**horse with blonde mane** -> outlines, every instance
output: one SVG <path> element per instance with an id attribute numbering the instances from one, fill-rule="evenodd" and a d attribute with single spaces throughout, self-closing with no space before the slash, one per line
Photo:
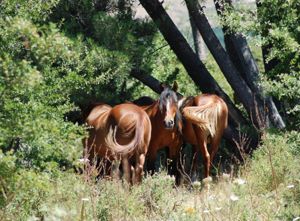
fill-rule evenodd
<path id="1" fill-rule="evenodd" d="M 145 162 L 145 158 L 149 145 L 151 134 L 151 123 L 149 118 L 145 111 L 133 104 L 120 104 L 113 107 L 105 104 L 98 104 L 93 108 L 86 119 L 87 124 L 92 127 L 89 132 L 89 137 L 85 139 L 85 153 L 90 161 L 94 160 L 95 158 L 100 157 L 112 162 L 117 160 L 121 162 L 122 167 L 125 180 L 129 183 L 133 184 L 140 183 L 142 179 L 143 167 Z"/>
<path id="2" fill-rule="evenodd" d="M 221 140 L 224 131 L 227 126 L 228 116 L 228 109 L 226 104 L 221 98 L 216 95 L 210 94 L 203 94 L 195 97 L 190 97 L 182 109 L 182 113 L 184 118 L 183 135 L 184 141 L 189 143 L 193 145 L 194 150 L 195 154 L 193 158 L 192 165 L 192 181 L 196 180 L 197 168 L 197 161 L 199 152 L 202 154 L 204 166 L 204 178 L 208 177 L 210 174 L 210 169 L 215 155 L 218 150 Z M 210 151 L 208 151 L 207 144 L 210 143 Z"/>
<path id="3" fill-rule="evenodd" d="M 195 154 L 192 161 L 192 181 L 195 181 L 197 176 L 198 158 L 199 151 L 202 154 L 204 167 L 204 177 L 208 177 L 210 173 L 210 169 L 215 155 L 219 147 L 222 136 L 224 131 L 227 126 L 228 114 L 228 109 L 226 103 L 218 96 L 211 94 L 204 94 L 194 97 L 188 97 L 176 96 L 181 97 L 177 102 L 177 106 L 182 114 L 183 120 L 178 121 L 180 126 L 175 130 L 167 130 L 163 132 L 165 130 L 162 123 L 155 116 L 151 111 L 146 109 L 154 105 L 155 101 L 149 97 L 143 97 L 135 101 L 136 104 L 143 105 L 151 120 L 153 130 L 151 140 L 147 157 L 150 164 L 150 169 L 153 169 L 157 151 L 167 145 L 169 149 L 169 153 L 168 157 L 172 159 L 173 164 L 172 165 L 173 171 L 170 172 L 176 175 L 176 183 L 179 184 L 181 174 L 177 167 L 181 167 L 181 165 L 176 165 L 179 161 L 181 145 L 182 145 L 183 141 L 192 144 Z M 210 142 L 210 150 L 209 152 L 207 146 Z"/>

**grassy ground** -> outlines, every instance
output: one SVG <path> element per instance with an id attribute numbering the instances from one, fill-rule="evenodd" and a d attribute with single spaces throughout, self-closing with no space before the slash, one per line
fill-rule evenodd
<path id="1" fill-rule="evenodd" d="M 10 195 L 6 189 L 6 200 L 0 209 L 0 220 L 110 220 L 292 220 L 300 216 L 300 190 L 299 133 L 294 132 L 290 133 L 268 133 L 264 139 L 264 144 L 238 169 L 238 175 L 222 174 L 215 177 L 212 182 L 198 182 L 191 186 L 174 187 L 174 179 L 170 177 L 163 171 L 152 176 L 146 176 L 141 185 L 130 188 L 120 181 L 101 180 L 95 183 L 92 174 L 77 175 L 72 172 L 42 173 L 35 173 L 31 171 L 20 172 L 14 182 L 19 184 Z"/>

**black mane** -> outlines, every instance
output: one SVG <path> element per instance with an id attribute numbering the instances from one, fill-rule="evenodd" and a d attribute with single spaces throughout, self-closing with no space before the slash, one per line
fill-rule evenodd
<path id="1" fill-rule="evenodd" d="M 163 111 L 163 107 L 166 106 L 168 100 L 170 100 L 170 99 L 177 104 L 178 100 L 176 93 L 171 89 L 167 87 L 167 88 L 164 89 L 160 96 L 159 101 L 159 105 L 160 111 Z"/>
<path id="2" fill-rule="evenodd" d="M 166 106 L 168 100 L 174 100 L 172 101 L 176 103 L 177 106 L 178 98 L 176 92 L 175 92 L 171 89 L 168 87 L 166 87 L 161 94 L 159 100 L 159 107 L 160 111 L 163 111 L 163 107 Z M 175 119 L 175 124 L 177 128 L 181 131 L 181 127 L 180 124 L 182 124 L 182 115 L 179 109 L 177 109 Z"/>
<path id="3" fill-rule="evenodd" d="M 143 96 L 133 101 L 133 103 L 139 106 L 148 105 L 150 105 L 154 103 L 155 101 L 154 99 L 148 96 Z"/>

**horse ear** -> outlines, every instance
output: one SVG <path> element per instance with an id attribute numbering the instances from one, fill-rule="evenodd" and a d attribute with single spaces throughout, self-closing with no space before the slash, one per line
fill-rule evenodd
<path id="1" fill-rule="evenodd" d="M 175 81 L 174 80 L 172 90 L 175 92 L 177 92 L 178 86 L 177 82 Z"/>
<path id="2" fill-rule="evenodd" d="M 160 90 L 163 91 L 166 87 L 167 89 L 167 85 L 164 83 L 160 83 Z"/>

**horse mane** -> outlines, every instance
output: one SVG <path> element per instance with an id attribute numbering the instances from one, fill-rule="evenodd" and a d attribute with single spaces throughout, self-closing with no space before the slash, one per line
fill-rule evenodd
<path id="1" fill-rule="evenodd" d="M 183 109 L 188 106 L 193 106 L 194 104 L 194 98 L 193 96 L 185 97 L 182 96 L 179 100 L 178 102 L 178 106 L 181 113 L 182 113 Z"/>
<path id="2" fill-rule="evenodd" d="M 131 102 L 139 106 L 144 106 L 153 104 L 155 101 L 154 99 L 148 96 L 143 96 Z"/>
<path id="3" fill-rule="evenodd" d="M 170 97 L 173 99 L 177 106 L 178 98 L 178 96 L 176 92 L 175 92 L 171 89 L 168 87 L 164 89 L 164 90 L 161 94 L 159 100 L 159 108 L 161 112 L 163 110 L 163 106 L 166 106 L 167 104 L 167 100 L 171 98 Z M 176 127 L 179 131 L 181 134 L 183 125 L 182 118 L 183 120 L 181 112 L 178 107 L 176 112 L 175 119 L 175 125 Z"/>
<path id="4" fill-rule="evenodd" d="M 210 136 L 213 137 L 216 133 L 219 117 L 221 113 L 222 108 L 220 103 L 214 104 L 216 103 L 211 102 L 209 103 L 201 106 L 197 106 L 185 107 L 183 110 L 183 115 L 185 119 L 190 121 L 198 126 L 204 130 L 210 131 L 209 132 Z"/>
<path id="5" fill-rule="evenodd" d="M 159 101 L 159 107 L 160 111 L 163 111 L 163 106 L 166 106 L 167 104 L 167 100 L 171 98 L 170 97 L 177 103 L 178 99 L 176 94 L 173 90 L 168 87 L 163 90 L 164 91 L 160 94 Z"/>

